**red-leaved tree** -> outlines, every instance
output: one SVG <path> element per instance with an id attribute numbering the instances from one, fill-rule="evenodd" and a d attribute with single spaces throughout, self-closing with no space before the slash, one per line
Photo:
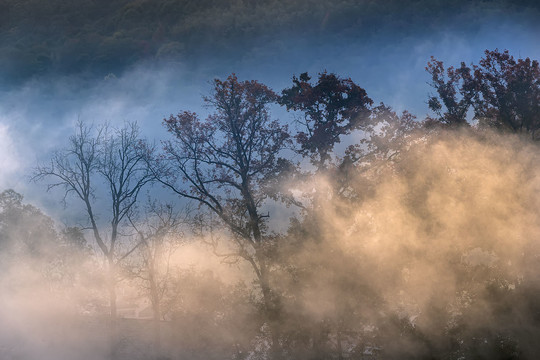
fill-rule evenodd
<path id="1" fill-rule="evenodd" d="M 308 73 L 302 73 L 299 78 L 293 76 L 293 86 L 282 91 L 280 103 L 290 110 L 303 112 L 303 118 L 300 122 L 304 128 L 296 136 L 296 140 L 300 146 L 299 152 L 304 156 L 309 156 L 313 164 L 319 169 L 324 169 L 331 158 L 331 154 L 335 144 L 339 143 L 342 136 L 349 134 L 354 130 L 360 128 L 369 117 L 370 113 L 370 107 L 373 102 L 367 95 L 365 90 L 353 82 L 350 78 L 344 79 L 332 73 L 323 72 L 319 74 L 317 82 L 313 84 Z"/>
<path id="2" fill-rule="evenodd" d="M 234 250 L 228 253 L 217 253 L 226 260 L 244 259 L 250 264 L 260 287 L 265 319 L 271 330 L 273 355 L 278 358 L 280 354 L 278 320 L 279 315 L 278 296 L 272 288 L 269 276 L 271 269 L 271 256 L 275 242 L 273 236 L 268 235 L 265 220 L 271 215 L 263 212 L 263 206 L 269 195 L 265 190 L 265 183 L 279 171 L 284 160 L 279 158 L 280 153 L 291 142 L 287 127 L 272 119 L 267 108 L 277 100 L 277 96 L 271 89 L 256 81 L 240 81 L 233 73 L 225 81 L 214 79 L 212 95 L 204 98 L 205 103 L 216 111 L 204 120 L 200 119 L 196 113 L 185 111 L 164 120 L 164 125 L 174 138 L 164 143 L 164 155 L 152 166 L 159 181 L 179 196 L 197 201 L 218 217 L 232 235 Z"/>
<path id="3" fill-rule="evenodd" d="M 515 60 L 507 50 L 502 52 L 498 50 L 491 51 L 486 50 L 485 55 L 480 61 L 478 65 L 467 66 L 462 62 L 460 67 L 456 69 L 450 67 L 445 70 L 443 62 L 432 58 L 426 69 L 431 74 L 432 80 L 431 84 L 438 94 L 430 97 L 428 104 L 431 110 L 438 114 L 438 121 L 451 125 L 467 125 L 469 120 L 476 120 L 480 126 L 492 127 L 505 131 L 527 135 L 534 140 L 540 139 L 539 131 L 540 127 L 540 69 L 538 61 L 528 58 Z M 467 116 L 472 109 L 472 116 Z"/>

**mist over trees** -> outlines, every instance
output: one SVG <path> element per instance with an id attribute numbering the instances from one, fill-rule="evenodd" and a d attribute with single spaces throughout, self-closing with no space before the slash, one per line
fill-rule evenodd
<path id="1" fill-rule="evenodd" d="M 33 179 L 37 181 L 51 178 L 48 188 L 61 187 L 64 192 L 64 198 L 72 194 L 84 204 L 87 217 L 85 228 L 91 229 L 94 239 L 107 263 L 107 271 L 111 328 L 113 343 L 112 350 L 114 358 L 116 336 L 117 298 L 116 288 L 119 263 L 133 251 L 135 247 L 123 253 L 119 253 L 123 221 L 135 207 L 141 189 L 154 178 L 146 166 L 143 153 L 137 148 L 143 146 L 143 140 L 139 138 L 139 131 L 136 124 L 129 124 L 119 129 L 111 129 L 106 124 L 97 129 L 79 123 L 77 134 L 70 137 L 69 146 L 65 149 L 57 151 L 52 158 L 50 164 L 37 167 Z M 108 222 L 102 224 L 95 201 L 100 180 L 107 190 L 110 218 Z"/>
<path id="2" fill-rule="evenodd" d="M 53 294 L 72 307 L 54 315 L 82 333 L 77 342 L 65 334 L 49 334 L 48 342 L 56 354 L 80 348 L 79 358 L 149 359 L 534 359 L 540 351 L 537 340 L 540 324 L 538 258 L 540 254 L 538 111 L 540 104 L 540 73 L 537 60 L 514 58 L 506 51 L 492 50 L 476 64 L 449 67 L 432 57 L 427 66 L 434 91 L 426 101 L 433 114 L 422 121 L 406 111 L 399 114 L 386 104 L 378 103 L 355 81 L 330 72 L 294 75 L 290 86 L 278 93 L 256 80 L 240 80 L 236 75 L 214 80 L 210 93 L 202 99 L 209 112 L 205 118 L 185 108 L 162 121 L 169 135 L 157 145 L 143 138 L 136 124 L 128 122 L 121 127 L 79 122 L 69 141 L 52 155 L 49 162 L 35 166 L 34 178 L 68 206 L 81 205 L 85 221 L 61 226 L 12 190 L 0 193 L 0 266 L 7 275 L 0 278 L 15 298 L 42 281 L 46 285 L 40 293 Z M 5 358 L 33 357 L 14 347 L 0 350 Z M 271 112 L 281 105 L 289 118 L 276 119 Z M 0 332 L 0 343 L 11 341 L 11 335 Z M 157 196 L 158 189 L 166 192 L 167 202 Z M 186 256 L 196 259 L 195 267 L 186 263 Z M 147 304 L 141 312 L 136 305 Z"/>

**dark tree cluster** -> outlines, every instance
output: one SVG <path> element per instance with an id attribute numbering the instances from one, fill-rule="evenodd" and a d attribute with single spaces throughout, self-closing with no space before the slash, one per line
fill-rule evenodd
<path id="1" fill-rule="evenodd" d="M 538 131 L 540 126 L 540 69 L 538 61 L 527 58 L 515 60 L 507 51 L 502 52 L 496 50 L 485 52 L 485 57 L 481 59 L 478 65 L 467 66 L 464 62 L 458 68 L 450 67 L 445 69 L 443 63 L 433 58 L 428 64 L 427 70 L 432 77 L 432 85 L 438 94 L 430 98 L 428 103 L 430 108 L 439 115 L 438 120 L 450 126 L 467 124 L 471 121 L 477 121 L 480 126 L 488 126 L 515 133 L 524 134 L 535 140 L 539 139 Z"/>
<path id="2" fill-rule="evenodd" d="M 317 84 L 310 84 L 311 79 L 307 73 L 301 74 L 299 78 L 293 77 L 293 87 L 283 90 L 280 101 L 287 109 L 302 112 L 304 118 L 301 122 L 304 129 L 295 136 L 300 148 L 300 154 L 310 157 L 313 164 L 322 170 L 331 157 L 330 153 L 336 144 L 340 142 L 341 137 L 361 128 L 365 124 L 371 113 L 370 108 L 373 102 L 367 95 L 366 91 L 350 79 L 341 79 L 335 74 L 329 74 L 325 72 L 320 74 Z"/>

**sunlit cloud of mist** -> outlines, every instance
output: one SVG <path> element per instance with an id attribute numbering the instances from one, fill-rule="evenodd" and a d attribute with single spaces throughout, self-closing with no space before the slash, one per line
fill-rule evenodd
<path id="1" fill-rule="evenodd" d="M 313 242 L 307 242 L 304 249 L 293 256 L 295 264 L 316 270 L 305 281 L 314 281 L 316 288 L 305 288 L 303 307 L 311 319 L 333 318 L 340 322 L 339 310 L 357 314 L 356 321 L 364 321 L 363 326 L 384 329 L 389 340 L 401 333 L 395 344 L 387 344 L 383 353 L 392 358 L 422 356 L 434 351 L 451 352 L 448 340 L 462 341 L 459 352 L 474 346 L 470 338 L 487 336 L 486 329 L 491 333 L 516 339 L 523 356 L 534 356 L 537 350 L 533 329 L 535 319 L 527 320 L 532 299 L 526 297 L 540 291 L 535 267 L 540 249 L 540 220 L 538 211 L 540 176 L 537 146 L 515 137 L 494 134 L 472 135 L 466 132 L 451 132 L 430 137 L 423 136 L 407 150 L 403 149 L 397 160 L 383 165 L 350 181 L 351 186 L 362 185 L 354 191 L 364 192 L 365 200 L 357 202 L 332 197 L 320 200 L 318 213 L 308 222 L 313 228 Z M 331 179 L 320 179 L 319 192 L 323 193 L 333 186 Z M 496 349 L 491 338 L 485 337 L 486 344 Z M 353 322 L 349 329 L 357 329 L 361 326 Z M 411 333 L 404 335 L 405 327 L 410 325 Z M 393 315 L 400 321 L 393 324 Z"/>
<path id="2" fill-rule="evenodd" d="M 428 354 L 471 350 L 476 337 L 487 343 L 480 350 L 487 354 L 499 348 L 493 342 L 498 336 L 516 340 L 523 356 L 535 355 L 534 318 L 529 317 L 534 296 L 540 291 L 540 285 L 535 266 L 540 249 L 539 202 L 540 175 L 537 146 L 516 136 L 455 131 L 446 133 L 421 133 L 391 161 L 371 164 L 371 170 L 351 176 L 348 184 L 360 195 L 358 202 L 332 195 L 336 177 L 316 179 L 304 190 L 301 184 L 286 184 L 296 189 L 296 194 L 306 191 L 317 196 L 301 237 L 297 238 L 294 231 L 284 237 L 275 269 L 272 276 L 272 286 L 283 295 L 281 325 L 285 338 L 295 339 L 297 332 L 316 333 L 327 326 L 331 333 L 339 323 L 344 335 L 342 341 L 352 344 L 348 351 L 381 351 L 387 358 L 414 357 Z M 222 346 L 230 351 L 232 342 L 255 358 L 269 350 L 264 346 L 265 329 L 253 313 L 260 296 L 249 265 L 241 260 L 227 264 L 199 239 L 186 233 L 171 260 L 172 271 L 179 277 L 169 287 L 168 307 L 178 316 L 164 326 L 163 349 L 171 354 L 203 354 L 212 359 Z M 94 285 L 78 286 L 54 292 L 54 280 L 40 281 L 45 262 L 20 260 L 1 276 L 3 286 L 10 287 L 9 297 L 2 296 L 5 321 L 13 331 L 0 333 L 2 342 L 16 347 L 1 349 L 8 355 L 36 359 L 39 353 L 61 358 L 76 353 L 84 359 L 97 359 L 108 351 L 103 321 L 81 316 L 79 307 L 87 306 L 91 287 L 99 288 L 99 276 Z M 151 343 L 148 330 L 140 323 L 137 331 L 126 319 L 120 325 L 126 340 Z M 228 232 L 216 227 L 208 243 L 218 240 L 217 253 L 235 248 Z M 295 342 L 290 342 L 295 356 L 308 356 L 310 350 Z M 127 342 L 122 356 L 137 356 L 137 345 Z M 335 339 L 323 337 L 319 345 L 334 349 Z M 447 338 L 461 342 L 456 351 L 449 348 Z M 120 287 L 137 294 L 125 281 Z"/>

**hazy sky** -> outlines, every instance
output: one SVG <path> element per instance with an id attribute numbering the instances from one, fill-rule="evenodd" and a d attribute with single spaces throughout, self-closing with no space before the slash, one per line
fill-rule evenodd
<path id="1" fill-rule="evenodd" d="M 374 29 L 367 34 L 343 33 L 335 23 L 332 28 L 325 28 L 324 18 L 317 34 L 285 34 L 261 38 L 260 43 L 229 56 L 209 50 L 188 65 L 180 61 L 137 63 L 119 74 L 109 76 L 104 72 L 93 77 L 74 75 L 42 75 L 16 85 L 0 84 L 0 157 L 3 167 L 0 177 L 0 188 L 12 188 L 25 194 L 27 200 L 52 209 L 58 206 L 56 197 L 44 194 L 44 184 L 30 184 L 28 180 L 31 169 L 39 161 L 46 160 L 52 149 L 64 146 L 67 138 L 73 131 L 73 125 L 79 118 L 90 123 L 108 121 L 114 124 L 136 120 L 149 139 L 158 139 L 166 135 L 160 123 L 164 116 L 183 110 L 201 110 L 201 95 L 209 93 L 211 80 L 216 77 L 223 78 L 234 71 L 242 79 L 257 79 L 278 91 L 289 85 L 292 75 L 307 71 L 313 74 L 326 70 L 352 79 L 367 90 L 368 95 L 377 103 L 382 101 L 400 111 L 407 109 L 422 119 L 428 112 L 426 101 L 430 89 L 428 75 L 424 69 L 431 54 L 449 65 L 459 65 L 459 61 L 478 62 L 485 49 L 508 49 L 515 56 L 540 58 L 538 11 L 528 11 L 525 7 L 513 13 L 503 13 L 494 5 L 491 12 L 468 14 L 466 9 L 437 26 L 431 23 L 424 30 L 421 16 L 412 23 L 414 30 L 405 31 L 396 24 L 384 24 L 385 18 L 380 19 L 380 31 Z M 475 17 L 471 26 L 465 26 L 468 16 Z M 276 112 L 276 116 L 287 117 L 283 110 Z"/>

